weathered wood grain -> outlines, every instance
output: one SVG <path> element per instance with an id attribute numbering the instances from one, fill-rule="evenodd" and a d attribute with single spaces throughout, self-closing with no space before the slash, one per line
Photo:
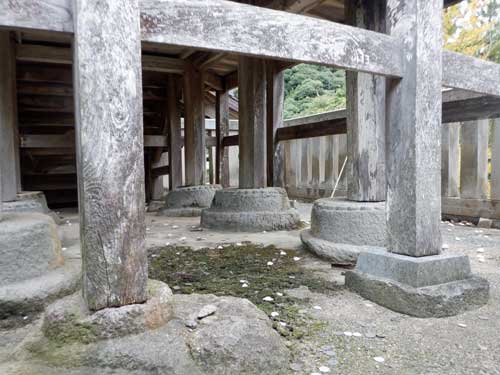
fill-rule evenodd
<path id="1" fill-rule="evenodd" d="M 447 87 L 461 89 L 500 97 L 500 65 L 492 62 L 449 51 L 443 51 L 443 85 Z"/>
<path id="2" fill-rule="evenodd" d="M 284 145 L 277 141 L 276 134 L 277 130 L 283 127 L 284 95 L 285 87 L 283 71 L 279 70 L 275 61 L 268 61 L 266 64 L 266 76 L 267 82 L 266 105 L 267 120 L 266 140 L 267 186 L 285 187 L 284 174 Z"/>
<path id="3" fill-rule="evenodd" d="M 442 197 L 459 197 L 459 192 L 458 188 L 459 182 L 459 172 L 460 174 L 459 165 L 459 145 L 460 123 L 447 123 L 442 125 L 442 143 L 441 148 L 442 152 L 441 163 L 441 175 L 442 179 L 441 186 L 441 193 Z"/>
<path id="4" fill-rule="evenodd" d="M 239 188 L 262 188 L 266 186 L 266 76 L 265 61 L 260 59 L 239 56 L 239 130 Z"/>
<path id="5" fill-rule="evenodd" d="M 385 201 L 386 195 L 385 160 L 385 130 L 386 78 L 379 76 L 375 76 L 367 73 L 351 72 L 346 72 L 347 102 L 347 141 L 349 157 L 347 166 L 345 171 L 348 183 L 348 191 L 347 196 L 349 200 L 370 202 Z M 385 32 L 385 25 L 386 1 L 358 0 L 346 2 L 346 21 L 354 26 L 379 32 Z"/>
<path id="6" fill-rule="evenodd" d="M 20 170 L 18 144 L 17 110 L 16 105 L 16 75 L 14 43 L 8 31 L 0 31 L 0 64 L 0 173 L 3 176 L 1 182 L 2 186 L 0 200 L 7 201 L 15 201 L 18 190 L 20 190 Z"/>
<path id="7" fill-rule="evenodd" d="M 441 212 L 441 167 L 440 156 L 441 124 L 442 40 L 442 12 L 443 0 L 388 0 L 388 33 L 404 42 L 403 53 L 405 58 L 403 79 L 390 82 L 388 91 L 387 182 L 388 251 L 416 257 L 439 254 L 441 250 L 440 218 Z"/>
<path id="8" fill-rule="evenodd" d="M 75 136 L 73 132 L 62 134 L 24 134 L 20 136 L 19 143 L 19 147 L 28 149 L 35 148 L 58 148 L 75 149 Z M 163 148 L 168 147 L 168 137 L 160 135 L 144 135 L 144 147 L 148 148 Z"/>
<path id="9" fill-rule="evenodd" d="M 491 193 L 490 198 L 496 200 L 500 200 L 500 118 L 496 118 L 493 124 L 493 131 L 491 143 L 492 156 L 491 161 Z"/>
<path id="10" fill-rule="evenodd" d="M 203 185 L 205 181 L 205 162 L 206 158 L 205 129 L 204 90 L 203 72 L 198 70 L 191 61 L 186 63 L 184 78 L 184 108 L 185 160 L 185 173 L 186 185 L 190 186 Z"/>
<path id="11" fill-rule="evenodd" d="M 73 32 L 73 21 L 72 0 L 41 0 L 37 1 L 29 0 L 0 0 L 0 26 L 6 27 L 31 29 L 71 33 Z"/>
<path id="12" fill-rule="evenodd" d="M 222 0 L 143 0 L 141 4 L 142 34 L 143 40 L 202 49 L 236 53 L 263 57 L 273 59 L 283 59 L 300 62 L 315 63 L 397 77 L 401 77 L 402 69 L 401 42 L 389 36 L 318 19 Z"/>
<path id="13" fill-rule="evenodd" d="M 179 83 L 176 77 L 169 75 L 168 80 L 167 107 L 168 151 L 168 161 L 170 169 L 169 174 L 169 189 L 172 190 L 182 185 L 182 150 L 183 142 L 181 138 L 181 125 L 180 102 L 180 96 L 181 92 Z"/>
<path id="14" fill-rule="evenodd" d="M 488 192 L 488 146 L 489 124 L 489 120 L 478 120 L 480 121 L 464 122 L 460 128 L 460 142 L 461 146 L 460 153 L 460 197 L 464 198 L 483 199 L 487 198 Z"/>
<path id="15" fill-rule="evenodd" d="M 217 184 L 221 184 L 224 188 L 229 187 L 230 182 L 229 179 L 229 150 L 222 145 L 223 138 L 229 135 L 229 95 L 227 91 L 216 91 L 216 116 L 215 120 L 216 132 L 216 169 L 215 174 Z"/>
<path id="16" fill-rule="evenodd" d="M 139 11 L 138 0 L 122 1 L 75 0 L 75 9 L 74 76 L 77 126 L 76 130 L 80 220 L 82 249 L 83 293 L 89 308 L 93 310 L 144 302 L 147 298 L 147 258 L 145 242 L 145 207 L 141 65 Z"/>

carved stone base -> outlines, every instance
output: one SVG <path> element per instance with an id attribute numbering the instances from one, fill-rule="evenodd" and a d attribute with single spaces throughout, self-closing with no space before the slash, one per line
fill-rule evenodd
<path id="1" fill-rule="evenodd" d="M 360 252 L 367 250 L 373 247 L 384 247 L 386 243 L 386 231 L 385 202 L 358 202 L 335 198 L 326 198 L 315 201 L 311 215 L 311 228 L 302 231 L 301 236 L 302 241 L 310 251 L 322 258 L 328 260 L 337 265 L 355 265 Z"/>
<path id="2" fill-rule="evenodd" d="M 73 292 L 79 284 L 80 260 L 68 260 L 64 259 L 55 223 L 49 216 L 37 213 L 9 213 L 4 215 L 0 228 L 0 318 L 42 310 L 46 304 L 57 298 Z"/>
<path id="3" fill-rule="evenodd" d="M 159 215 L 175 217 L 185 217 L 200 216 L 202 209 L 210 207 L 216 191 L 222 188 L 220 185 L 200 185 L 198 186 L 182 187 L 172 191 L 167 195 L 165 207 L 159 211 Z"/>
<path id="4" fill-rule="evenodd" d="M 281 188 L 264 188 L 260 189 L 226 189 L 217 191 L 212 206 L 208 209 L 202 211 L 201 224 L 204 227 L 217 230 L 243 232 L 273 231 L 278 230 L 287 230 L 296 228 L 300 222 L 300 217 L 297 211 L 290 207 L 289 199 L 285 190 Z"/>
<path id="5" fill-rule="evenodd" d="M 471 272 L 468 256 L 447 254 L 417 258 L 395 254 L 384 251 L 374 250 L 360 254 L 355 270 L 346 273 L 346 286 L 353 291 L 374 302 L 395 311 L 417 317 L 439 317 L 452 316 L 468 310 L 487 304 L 489 296 L 489 284 L 485 279 L 475 276 Z"/>

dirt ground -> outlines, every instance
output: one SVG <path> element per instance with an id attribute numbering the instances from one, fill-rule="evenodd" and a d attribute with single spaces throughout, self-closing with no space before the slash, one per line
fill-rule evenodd
<path id="1" fill-rule="evenodd" d="M 449 245 L 447 251 L 467 254 L 470 258 L 473 271 L 489 280 L 491 297 L 488 305 L 455 317 L 435 319 L 418 319 L 399 314 L 372 303 L 345 289 L 343 268 L 332 268 L 330 264 L 313 257 L 303 249 L 299 237 L 299 231 L 244 234 L 216 232 L 198 229 L 199 218 L 168 218 L 147 214 L 147 245 L 152 255 L 159 247 L 175 251 L 177 246 L 190 247 L 194 250 L 226 248 L 229 243 L 239 247 L 248 244 L 275 245 L 278 251 L 294 250 L 294 260 L 301 269 L 323 281 L 326 287 L 322 290 L 317 284 L 286 290 L 275 290 L 276 295 L 283 294 L 293 300 L 294 310 L 308 329 L 302 337 L 284 337 L 293 354 L 293 359 L 289 370 L 290 374 L 399 374 L 403 375 L 424 374 L 500 374 L 500 230 L 479 229 L 467 224 L 452 224 L 445 221 L 442 225 L 443 243 Z M 78 219 L 75 211 L 61 212 L 62 220 L 60 231 L 66 253 L 78 255 Z M 15 347 L 30 330 L 29 325 L 14 329 L 0 329 L 0 363 L 14 360 L 10 354 Z M 309 221 L 310 204 L 299 204 L 299 209 L 304 220 Z M 26 317 L 27 322 L 36 322 L 36 317 Z M 273 259 L 262 259 L 266 264 Z M 273 309 L 271 304 L 267 309 Z"/>

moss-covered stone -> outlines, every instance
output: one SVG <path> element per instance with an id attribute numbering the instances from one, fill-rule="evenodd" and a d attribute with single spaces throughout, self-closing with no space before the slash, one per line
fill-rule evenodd
<path id="1" fill-rule="evenodd" d="M 326 293 L 336 290 L 336 286 L 317 277 L 310 271 L 301 268 L 293 258 L 303 256 L 295 250 L 282 250 L 272 246 L 263 246 L 244 242 L 241 246 L 233 245 L 224 245 L 222 249 L 208 249 L 194 250 L 188 247 L 177 247 L 171 246 L 152 249 L 149 256 L 150 262 L 149 273 L 150 277 L 168 283 L 175 293 L 189 294 L 194 293 L 211 294 L 247 298 L 269 316 L 273 312 L 280 314 L 273 318 L 273 325 L 280 334 L 286 337 L 299 339 L 315 330 L 310 319 L 302 310 L 304 302 L 281 292 L 305 285 L 311 290 Z M 272 297 L 273 302 L 267 302 L 262 299 L 267 296 Z M 242 287 L 245 283 L 249 287 Z"/>

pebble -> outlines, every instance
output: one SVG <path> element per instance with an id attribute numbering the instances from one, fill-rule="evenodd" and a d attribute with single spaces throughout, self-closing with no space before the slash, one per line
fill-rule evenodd
<path id="1" fill-rule="evenodd" d="M 466 328 L 468 326 L 466 324 L 462 323 L 458 323 L 458 326 L 462 328 Z"/>
<path id="2" fill-rule="evenodd" d="M 280 255 L 282 256 L 286 256 L 288 254 L 284 251 L 280 251 Z"/>
<path id="3" fill-rule="evenodd" d="M 365 303 L 365 306 L 368 307 L 374 307 L 374 305 L 370 303 Z"/>
<path id="4" fill-rule="evenodd" d="M 66 247 L 62 247 L 62 249 L 61 249 L 63 252 L 67 250 L 67 248 Z"/>
<path id="5" fill-rule="evenodd" d="M 172 235 L 173 234 L 169 233 L 168 232 L 167 237 L 172 237 Z"/>
<path id="6" fill-rule="evenodd" d="M 299 261 L 302 259 L 299 257 L 294 257 L 293 260 L 295 261 Z"/>
<path id="7" fill-rule="evenodd" d="M 313 306 L 313 309 L 318 310 L 322 310 L 322 307 L 320 306 Z"/>
<path id="8" fill-rule="evenodd" d="M 275 300 L 271 297 L 269 296 L 267 296 L 263 298 L 263 301 L 267 302 L 271 302 Z"/>
<path id="9" fill-rule="evenodd" d="M 449 245 L 447 244 L 443 244 L 442 247 L 443 250 L 445 250 L 449 249 Z"/>
<path id="10" fill-rule="evenodd" d="M 455 237 L 456 242 L 457 241 L 461 241 L 461 239 L 459 237 Z"/>
<path id="11" fill-rule="evenodd" d="M 249 285 L 245 283 L 240 286 L 243 288 L 248 288 Z"/>
<path id="12" fill-rule="evenodd" d="M 381 363 L 385 362 L 385 359 L 382 357 L 375 357 L 373 358 L 376 362 Z"/>
<path id="13" fill-rule="evenodd" d="M 302 364 L 298 363 L 293 363 L 291 364 L 290 365 L 290 369 L 295 372 L 298 372 L 302 370 L 303 366 Z"/>
<path id="14" fill-rule="evenodd" d="M 373 332 L 369 331 L 370 332 L 366 332 L 365 335 L 368 338 L 375 338 L 376 336 L 377 335 Z"/>
<path id="15" fill-rule="evenodd" d="M 192 320 L 190 320 L 185 323 L 185 326 L 191 329 L 195 329 L 197 326 L 198 325 L 196 321 Z"/>
<path id="16" fill-rule="evenodd" d="M 217 249 L 222 250 L 223 248 L 224 247 L 219 245 L 217 248 Z"/>
<path id="17" fill-rule="evenodd" d="M 343 333 L 345 334 L 344 335 L 348 337 L 351 337 L 353 335 L 352 332 L 347 331 Z"/>
<path id="18" fill-rule="evenodd" d="M 173 225 L 172 227 L 173 229 L 177 229 L 180 227 L 176 225 Z"/>
<path id="19" fill-rule="evenodd" d="M 274 263 L 270 261 L 268 263 L 267 261 L 267 266 L 272 266 Z"/>
<path id="20" fill-rule="evenodd" d="M 279 314 L 278 312 L 273 312 L 275 311 L 271 312 L 270 316 L 272 317 L 276 317 L 280 315 Z"/>
<path id="21" fill-rule="evenodd" d="M 280 297 L 284 296 L 283 295 L 283 293 L 277 292 L 276 291 L 276 295 Z"/>
<path id="22" fill-rule="evenodd" d="M 170 242 L 166 242 L 165 245 L 166 246 L 170 246 Z"/>
<path id="23" fill-rule="evenodd" d="M 188 239 L 186 237 L 182 237 L 178 239 L 181 241 L 185 241 Z"/>
<path id="24" fill-rule="evenodd" d="M 319 371 L 322 373 L 328 373 L 330 372 L 330 368 L 325 366 L 321 366 L 320 368 L 319 366 Z"/>
<path id="25" fill-rule="evenodd" d="M 287 323 L 285 322 L 280 321 L 280 325 L 284 327 L 288 326 L 287 325 Z"/>
<path id="26" fill-rule="evenodd" d="M 24 316 L 23 319 L 23 320 L 27 320 L 28 318 L 28 316 Z"/>
<path id="27" fill-rule="evenodd" d="M 240 242 L 236 243 L 236 246 L 240 247 L 243 246 L 242 243 L 238 243 Z"/>
<path id="28" fill-rule="evenodd" d="M 477 253 L 484 253 L 485 249 L 484 251 L 484 248 L 478 248 L 477 251 Z"/>
<path id="29" fill-rule="evenodd" d="M 202 319 L 211 315 L 215 314 L 216 310 L 217 312 L 217 307 L 213 305 L 209 304 L 210 305 L 205 305 L 199 312 L 197 316 L 198 319 Z"/>
<path id="30" fill-rule="evenodd" d="M 239 280 L 240 283 L 248 283 L 248 281 L 243 279 Z"/>
<path id="31" fill-rule="evenodd" d="M 146 227 L 146 231 L 150 231 L 151 229 L 148 227 Z"/>
<path id="32" fill-rule="evenodd" d="M 358 332 L 354 332 L 353 335 L 355 337 L 362 337 L 362 334 Z"/>

